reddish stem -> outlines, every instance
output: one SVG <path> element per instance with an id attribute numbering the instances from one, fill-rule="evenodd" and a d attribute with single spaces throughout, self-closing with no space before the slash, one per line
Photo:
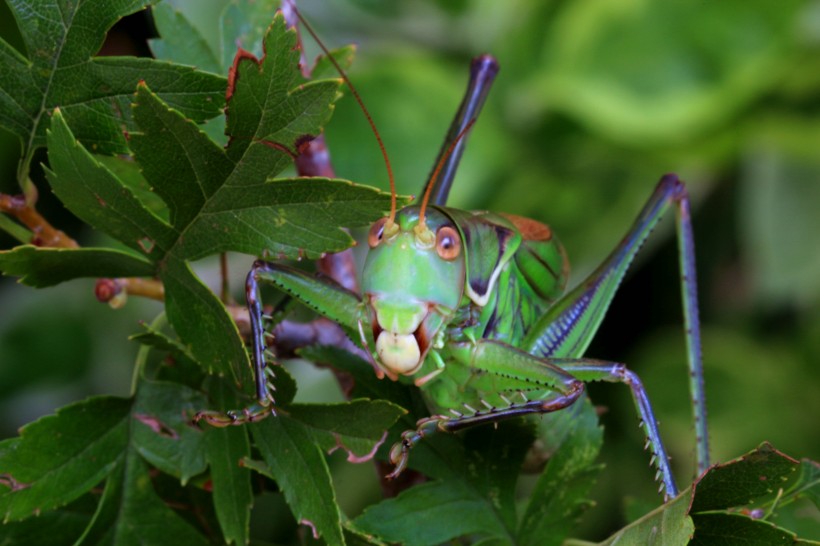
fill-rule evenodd
<path id="1" fill-rule="evenodd" d="M 27 203 L 24 195 L 16 195 L 0 194 L 0 211 L 15 217 L 32 232 L 31 244 L 43 247 L 74 248 L 79 247 L 78 243 L 62 231 L 54 228 L 34 207 L 34 203 Z"/>
<path id="2" fill-rule="evenodd" d="M 122 307 L 125 303 L 128 295 L 145 297 L 159 301 L 164 301 L 164 286 L 161 281 L 154 279 L 148 279 L 136 277 L 129 278 L 102 278 L 98 279 L 95 285 L 95 295 L 100 302 L 107 303 L 116 308 Z"/>

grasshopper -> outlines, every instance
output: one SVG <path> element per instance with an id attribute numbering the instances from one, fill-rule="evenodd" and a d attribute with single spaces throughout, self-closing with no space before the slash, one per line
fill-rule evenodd
<path id="1" fill-rule="evenodd" d="M 563 248 L 550 228 L 538 221 L 513 215 L 465 211 L 446 206 L 447 196 L 469 131 L 485 100 L 499 66 L 488 54 L 474 60 L 468 90 L 449 132 L 434 171 L 419 201 L 399 210 L 392 173 L 385 155 L 392 196 L 391 213 L 373 224 L 368 233 L 369 250 L 363 270 L 360 295 L 328 279 L 321 279 L 281 264 L 257 259 L 245 281 L 251 324 L 258 407 L 240 412 L 200 412 L 196 418 L 217 426 L 243 424 L 275 414 L 274 397 L 267 378 L 274 373 L 267 365 L 260 283 L 270 283 L 323 316 L 336 322 L 365 348 L 380 379 L 411 378 L 424 394 L 432 415 L 419 421 L 415 430 L 406 431 L 389 452 L 394 467 L 388 478 L 397 477 L 408 465 L 410 452 L 424 437 L 531 414 L 542 414 L 565 409 L 580 398 L 588 381 L 624 382 L 630 389 L 667 499 L 676 496 L 678 491 L 648 397 L 640 379 L 623 364 L 584 356 L 631 262 L 650 233 L 670 207 L 675 210 L 685 328 L 699 473 L 709 466 L 693 237 L 686 186 L 674 175 L 664 175 L 624 238 L 600 266 L 572 290 L 565 291 L 570 266 Z M 360 97 L 342 70 L 337 68 L 366 114 L 384 154 L 384 146 Z"/>

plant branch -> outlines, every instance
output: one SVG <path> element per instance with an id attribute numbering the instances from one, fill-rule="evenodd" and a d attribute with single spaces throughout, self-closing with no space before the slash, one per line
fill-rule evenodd
<path id="1" fill-rule="evenodd" d="M 27 202 L 24 195 L 0 194 L 0 211 L 17 219 L 31 231 L 30 243 L 40 247 L 79 248 L 78 243 L 62 231 L 55 228 L 35 209 L 34 202 Z"/>
<path id="2" fill-rule="evenodd" d="M 100 302 L 107 303 L 113 308 L 120 308 L 126 303 L 128 295 L 145 297 L 159 301 L 164 301 L 164 286 L 161 281 L 154 279 L 148 279 L 136 277 L 128 278 L 101 278 L 97 280 L 95 287 L 95 295 Z"/>

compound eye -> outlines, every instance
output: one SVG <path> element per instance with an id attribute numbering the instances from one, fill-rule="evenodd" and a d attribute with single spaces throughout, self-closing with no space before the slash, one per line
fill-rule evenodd
<path id="1" fill-rule="evenodd" d="M 436 232 L 436 250 L 439 256 L 444 260 L 451 261 L 459 256 L 461 248 L 461 242 L 459 234 L 453 227 L 447 226 L 443 226 Z"/>
<path id="2" fill-rule="evenodd" d="M 385 227 L 388 219 L 389 218 L 385 217 L 378 220 L 374 223 L 370 229 L 368 236 L 368 243 L 371 248 L 374 248 L 379 245 L 383 238 Z"/>

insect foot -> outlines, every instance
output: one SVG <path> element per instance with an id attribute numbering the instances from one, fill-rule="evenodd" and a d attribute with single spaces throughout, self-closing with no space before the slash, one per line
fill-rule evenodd
<path id="1" fill-rule="evenodd" d="M 201 411 L 196 413 L 193 419 L 193 424 L 197 424 L 203 420 L 210 425 L 219 428 L 256 422 L 270 415 L 275 415 L 275 411 L 272 405 L 267 406 L 257 405 L 256 406 L 238 411 L 231 410 L 226 412 L 210 411 Z"/>
<path id="2" fill-rule="evenodd" d="M 417 422 L 417 429 L 403 432 L 401 440 L 391 447 L 389 455 L 390 461 L 395 467 L 393 471 L 385 477 L 388 479 L 393 479 L 397 477 L 407 468 L 410 450 L 426 436 L 445 429 L 441 426 L 450 419 L 444 416 L 434 416 L 421 419 Z"/>

